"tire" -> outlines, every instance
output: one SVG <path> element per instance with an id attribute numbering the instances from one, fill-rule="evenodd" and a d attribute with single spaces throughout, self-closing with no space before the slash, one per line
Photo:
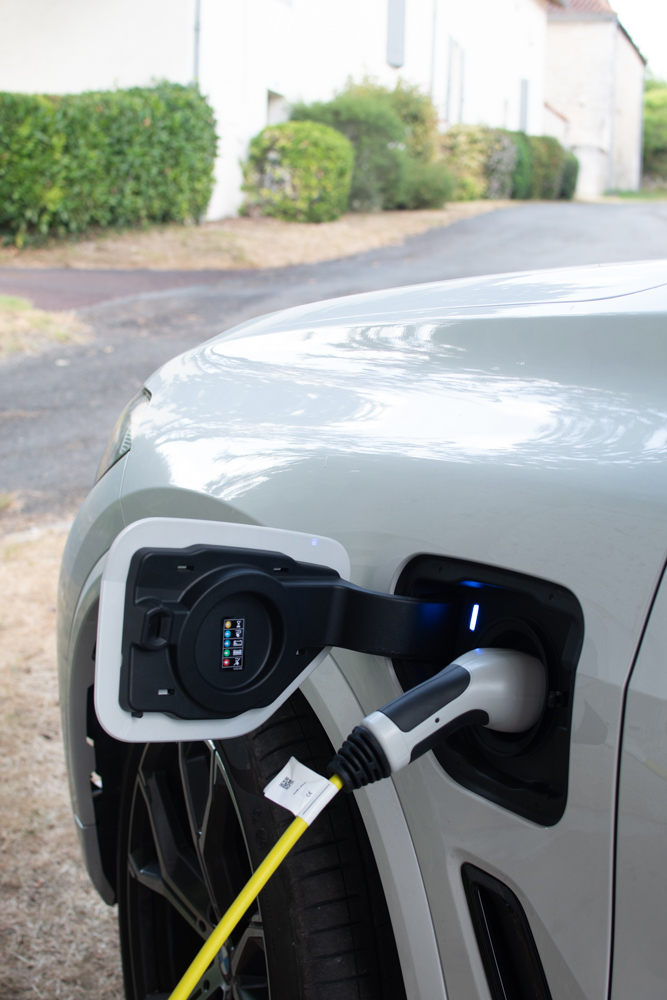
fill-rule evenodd
<path id="1" fill-rule="evenodd" d="M 207 937 L 254 869 L 292 820 L 291 814 L 263 798 L 262 789 L 292 755 L 322 774 L 334 751 L 304 697 L 298 691 L 265 726 L 245 737 L 226 741 L 179 744 L 151 744 L 135 748 L 128 760 L 121 792 L 118 868 L 119 925 L 127 1000 L 167 997 Z M 281 865 L 201 981 L 192 997 L 248 1000 L 406 1000 L 387 908 L 372 853 L 353 795 L 338 795 Z"/>

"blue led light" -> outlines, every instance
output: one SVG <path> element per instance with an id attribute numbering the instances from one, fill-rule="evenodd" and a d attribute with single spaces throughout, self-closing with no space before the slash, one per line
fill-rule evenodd
<path id="1" fill-rule="evenodd" d="M 447 615 L 450 606 L 445 604 L 424 602 L 419 609 L 420 620 L 422 625 L 429 625 L 436 624 L 439 620 Z"/>
<path id="2" fill-rule="evenodd" d="M 225 638 L 227 638 L 231 637 L 231 631 L 229 630 L 225 630 L 224 635 Z"/>
<path id="3" fill-rule="evenodd" d="M 474 631 L 476 627 L 479 611 L 479 604 L 475 604 L 472 609 L 469 625 L 469 630 Z"/>

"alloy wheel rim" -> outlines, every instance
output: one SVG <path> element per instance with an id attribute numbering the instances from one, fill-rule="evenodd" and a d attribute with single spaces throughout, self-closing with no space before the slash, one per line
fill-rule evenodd
<path id="1" fill-rule="evenodd" d="M 167 998 L 166 985 L 171 989 L 253 871 L 238 804 L 221 754 L 213 741 L 179 744 L 149 744 L 144 750 L 135 780 L 130 818 L 127 859 L 127 916 L 129 945 L 136 997 Z M 209 998 L 232 1000 L 270 1000 L 271 993 L 266 958 L 266 945 L 260 907 L 256 900 L 191 994 L 194 1000 Z M 161 961 L 154 961 L 159 949 Z"/>

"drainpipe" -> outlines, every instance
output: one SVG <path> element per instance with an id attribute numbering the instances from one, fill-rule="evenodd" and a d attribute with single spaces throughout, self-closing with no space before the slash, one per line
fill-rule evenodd
<path id="1" fill-rule="evenodd" d="M 618 36 L 619 32 L 618 19 L 616 16 L 613 23 L 614 36 L 612 50 L 612 78 L 611 83 L 610 106 L 609 158 L 607 168 L 607 191 L 612 190 L 615 177 L 615 162 L 614 164 L 615 152 L 614 147 L 615 141 L 616 89 Z"/>
<path id="2" fill-rule="evenodd" d="M 437 27 L 438 5 L 439 0 L 433 0 L 432 25 L 432 40 L 431 63 L 430 96 L 433 101 L 435 98 L 435 83 L 436 69 L 437 47 Z"/>
<path id="3" fill-rule="evenodd" d="M 640 98 L 640 110 L 639 119 L 640 123 L 639 136 L 639 163 L 638 176 L 639 180 L 637 190 L 641 190 L 643 183 L 643 172 L 644 168 L 643 161 L 644 118 L 644 103 L 646 75 L 646 68 L 644 68 Z"/>
<path id="4" fill-rule="evenodd" d="M 201 5 L 201 0 L 195 0 L 194 42 L 194 52 L 193 83 L 198 86 L 199 80 L 199 64 L 200 42 L 200 27 Z"/>

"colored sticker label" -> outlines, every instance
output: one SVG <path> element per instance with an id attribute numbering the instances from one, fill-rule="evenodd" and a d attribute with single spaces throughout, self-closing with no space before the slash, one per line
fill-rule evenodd
<path id="1" fill-rule="evenodd" d="M 222 650 L 221 669 L 226 670 L 243 670 L 245 631 L 245 619 L 233 618 L 225 618 L 222 623 L 223 627 L 222 636 Z"/>

